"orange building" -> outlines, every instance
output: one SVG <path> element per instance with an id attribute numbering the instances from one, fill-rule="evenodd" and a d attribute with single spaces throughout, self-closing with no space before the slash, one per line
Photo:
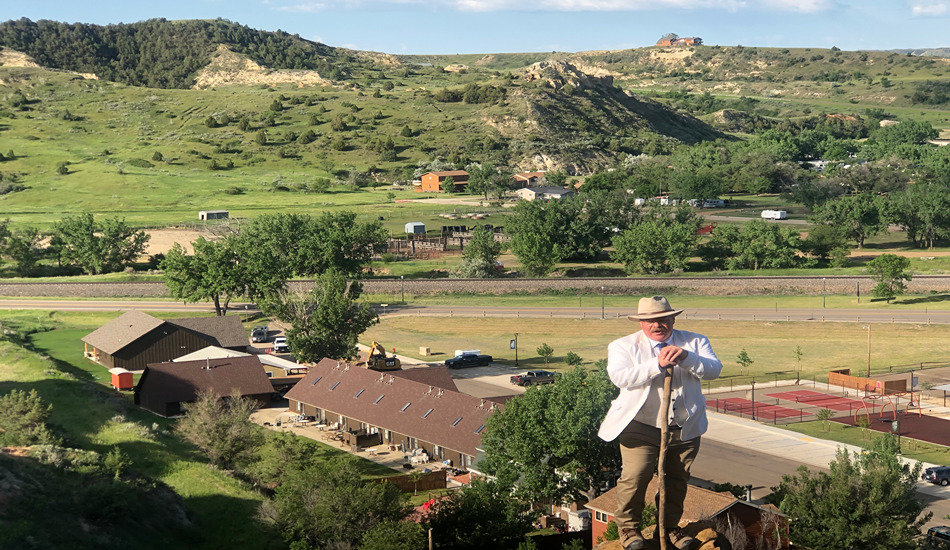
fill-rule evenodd
<path id="1" fill-rule="evenodd" d="M 449 171 L 429 172 L 420 177 L 421 185 L 416 188 L 417 191 L 424 192 L 442 192 L 441 184 L 448 178 L 451 177 L 455 184 L 457 191 L 462 191 L 467 186 L 469 175 L 465 170 L 453 170 Z"/>

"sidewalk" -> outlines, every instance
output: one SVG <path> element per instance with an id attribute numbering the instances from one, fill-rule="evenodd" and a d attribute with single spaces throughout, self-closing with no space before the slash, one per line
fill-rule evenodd
<path id="1" fill-rule="evenodd" d="M 844 448 L 850 453 L 862 453 L 860 447 L 832 441 L 817 439 L 771 425 L 708 410 L 709 427 L 703 437 L 722 443 L 799 462 L 812 470 L 820 469 L 827 470 L 829 463 L 835 459 L 838 448 Z M 918 482 L 917 487 L 919 492 L 940 499 L 950 498 L 950 487 L 943 487 L 925 482 Z M 913 465 L 916 461 L 902 458 L 903 462 Z M 924 462 L 923 468 L 938 465 Z"/>

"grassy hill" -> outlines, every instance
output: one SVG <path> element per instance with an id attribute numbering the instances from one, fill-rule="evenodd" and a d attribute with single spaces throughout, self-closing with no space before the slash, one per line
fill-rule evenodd
<path id="1" fill-rule="evenodd" d="M 44 228 L 64 215 L 81 211 L 121 215 L 134 225 L 159 226 L 191 222 L 202 209 L 228 209 L 233 217 L 251 217 L 265 211 L 306 211 L 343 208 L 374 218 L 409 206 L 395 201 L 422 195 L 387 187 L 393 183 L 406 183 L 427 169 L 485 163 L 508 171 L 558 169 L 581 175 L 611 167 L 625 154 L 666 154 L 676 147 L 725 136 L 742 136 L 785 120 L 831 113 L 865 116 L 869 110 L 894 117 L 922 119 L 941 129 L 950 128 L 945 76 L 950 60 L 890 52 L 728 47 L 646 48 L 617 51 L 406 56 L 340 49 L 281 33 L 267 33 L 226 21 L 153 21 L 106 27 L 20 20 L 0 24 L 0 127 L 0 210 L 15 224 Z M 172 31 L 188 36 L 176 51 L 187 71 L 160 78 L 146 66 L 163 67 L 172 57 L 155 52 Z M 80 36 L 114 54 L 95 59 L 84 47 L 68 56 L 71 36 Z M 33 58 L 8 49 L 20 45 Z M 48 39 L 55 28 L 62 33 L 57 40 Z"/>

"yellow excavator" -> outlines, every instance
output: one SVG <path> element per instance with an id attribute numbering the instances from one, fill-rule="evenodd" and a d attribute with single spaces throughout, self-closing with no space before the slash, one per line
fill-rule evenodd
<path id="1" fill-rule="evenodd" d="M 401 370 L 401 362 L 395 355 L 388 357 L 384 348 L 382 345 L 374 341 L 367 357 L 366 363 L 366 367 L 371 370 L 384 371 Z"/>

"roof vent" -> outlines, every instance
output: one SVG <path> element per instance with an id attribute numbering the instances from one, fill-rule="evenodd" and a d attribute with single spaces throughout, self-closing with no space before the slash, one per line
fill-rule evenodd
<path id="1" fill-rule="evenodd" d="M 387 384 L 392 385 L 394 382 L 395 378 L 394 376 L 390 376 L 388 380 L 387 379 Z"/>
<path id="2" fill-rule="evenodd" d="M 440 388 L 437 394 L 436 393 L 436 397 L 441 397 L 443 394 L 443 389 Z"/>

